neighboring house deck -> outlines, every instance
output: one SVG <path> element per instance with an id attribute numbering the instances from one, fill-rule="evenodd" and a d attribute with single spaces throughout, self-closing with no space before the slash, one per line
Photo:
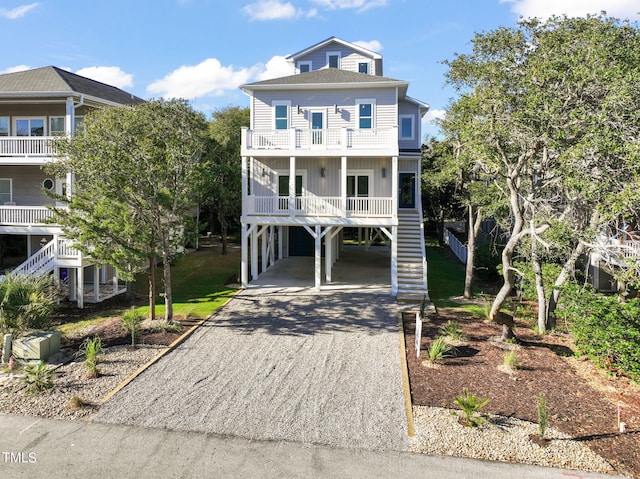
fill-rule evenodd
<path id="1" fill-rule="evenodd" d="M 392 294 L 414 295 L 421 298 L 427 293 L 425 252 L 420 199 L 421 119 L 429 106 L 406 95 L 409 83 L 382 76 L 382 57 L 361 47 L 333 37 L 288 57 L 293 69 L 290 76 L 243 85 L 242 90 L 250 96 L 251 126 L 242 130 L 242 192 L 243 202 L 242 225 L 242 283 L 244 287 L 278 259 L 293 255 L 315 255 L 316 289 L 331 281 L 331 267 L 341 254 L 345 229 L 350 228 L 375 232 L 365 236 L 381 236 L 391 249 L 390 280 Z M 320 264 L 323 255 L 325 260 L 323 281 Z"/>
<path id="2" fill-rule="evenodd" d="M 55 178 L 45 172 L 43 166 L 57 159 L 52 140 L 64 136 L 70 137 L 81 126 L 86 113 L 97 108 L 138 103 L 143 100 L 117 88 L 51 66 L 36 69 L 0 75 L 0 234 L 24 238 L 24 254 L 28 259 L 14 270 L 18 274 L 53 274 L 55 278 L 69 285 L 69 297 L 81 306 L 85 301 L 97 302 L 123 291 L 112 267 L 97 265 L 70 244 L 59 226 L 51 223 L 53 202 L 45 191 L 53 191 L 60 195 L 68 195 L 72 188 L 73 177 Z"/>

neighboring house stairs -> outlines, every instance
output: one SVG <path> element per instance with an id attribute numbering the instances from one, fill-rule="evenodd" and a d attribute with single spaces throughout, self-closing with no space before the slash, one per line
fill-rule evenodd
<path id="1" fill-rule="evenodd" d="M 414 209 L 399 209 L 398 214 L 398 245 L 397 250 L 398 272 L 398 300 L 421 301 L 426 296 L 428 301 L 427 276 L 424 237 L 424 230 L 420 213 Z"/>

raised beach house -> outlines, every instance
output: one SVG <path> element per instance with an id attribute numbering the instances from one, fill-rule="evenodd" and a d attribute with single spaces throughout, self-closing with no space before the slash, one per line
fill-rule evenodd
<path id="1" fill-rule="evenodd" d="M 389 248 L 390 265 L 389 282 L 392 295 L 422 298 L 427 292 L 426 263 L 420 189 L 421 137 L 421 119 L 428 109 L 428 105 L 407 95 L 408 82 L 384 77 L 382 55 L 332 36 L 287 58 L 291 65 L 291 76 L 245 84 L 241 88 L 250 98 L 251 124 L 242 131 L 242 250 L 241 279 L 243 288 L 279 259 L 296 255 L 314 256 L 315 289 L 332 282 L 332 267 L 341 254 L 347 254 L 342 245 L 347 228 L 367 238 L 383 237 Z"/>
<path id="2" fill-rule="evenodd" d="M 0 240 L 8 236 L 19 237 L 25 261 L 13 270 L 15 274 L 52 274 L 69 286 L 69 298 L 80 306 L 85 302 L 98 302 L 123 291 L 112 267 L 96 265 L 68 242 L 59 226 L 49 222 L 52 212 L 46 207 L 53 202 L 44 190 L 53 190 L 60 194 L 71 194 L 73 178 L 71 174 L 64 178 L 54 178 L 45 173 L 42 166 L 57 160 L 51 144 L 52 138 L 61 135 L 71 136 L 82 124 L 83 117 L 90 109 L 138 103 L 143 100 L 117 88 L 50 66 L 0 75 Z"/>

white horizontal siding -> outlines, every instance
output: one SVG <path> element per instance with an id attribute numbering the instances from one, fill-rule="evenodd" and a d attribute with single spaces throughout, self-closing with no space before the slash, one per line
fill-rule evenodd
<path id="1" fill-rule="evenodd" d="M 376 65 L 372 58 L 363 55 L 353 50 L 337 44 L 331 44 L 309 54 L 297 59 L 296 62 L 303 62 L 310 61 L 312 66 L 312 70 L 316 70 L 328 67 L 327 52 L 336 52 L 341 55 L 340 62 L 340 69 L 354 72 L 358 72 L 358 64 L 361 62 L 366 62 L 369 64 L 370 74 L 375 74 Z"/>

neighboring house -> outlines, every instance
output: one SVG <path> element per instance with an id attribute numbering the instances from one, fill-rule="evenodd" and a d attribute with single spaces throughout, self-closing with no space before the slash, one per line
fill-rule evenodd
<path id="1" fill-rule="evenodd" d="M 54 178 L 44 172 L 43 165 L 56 160 L 50 140 L 59 135 L 71 136 L 76 128 L 81 127 L 84 114 L 95 108 L 139 103 L 143 100 L 117 88 L 51 66 L 42 68 L 0 75 L 0 235 L 16 235 L 24 238 L 24 254 L 28 259 L 14 270 L 17 274 L 52 274 L 69 285 L 69 297 L 82 308 L 83 302 L 97 302 L 122 292 L 114 269 L 108 266 L 98 267 L 93 265 L 91 260 L 70 245 L 59 226 L 47 223 L 53 213 L 47 208 L 52 202 L 44 190 L 54 190 L 60 194 L 70 194 L 73 177 Z"/>
<path id="2" fill-rule="evenodd" d="M 277 259 L 295 255 L 315 256 L 315 288 L 320 289 L 323 282 L 331 283 L 332 266 L 341 253 L 345 228 L 355 228 L 382 236 L 390 245 L 390 282 L 392 294 L 422 298 L 427 292 L 426 267 L 422 213 L 420 201 L 421 121 L 429 106 L 407 95 L 408 82 L 382 77 L 382 56 L 352 43 L 332 37 L 287 57 L 292 67 L 292 76 L 242 85 L 242 90 L 250 96 L 251 127 L 242 130 L 242 287 L 247 287 L 250 275 L 253 281 Z M 322 255 L 325 263 L 322 279 Z M 259 252 L 262 256 L 260 269 Z"/>

